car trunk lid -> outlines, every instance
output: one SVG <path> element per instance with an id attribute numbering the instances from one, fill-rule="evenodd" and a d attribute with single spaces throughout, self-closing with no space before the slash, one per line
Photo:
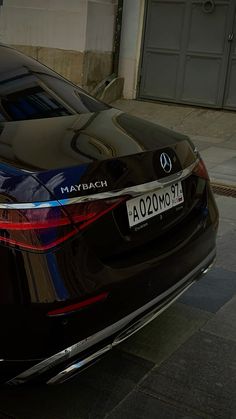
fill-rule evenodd
<path id="1" fill-rule="evenodd" d="M 21 121 L 9 126 L 5 124 L 1 137 L 2 143 L 8 144 L 11 138 L 15 155 L 12 165 L 20 178 L 30 178 L 34 188 L 24 191 L 24 202 L 31 204 L 34 212 L 33 223 L 39 228 L 43 228 L 36 220 L 40 213 L 39 208 L 59 208 L 56 218 L 60 218 L 61 239 L 54 242 L 60 244 L 63 234 L 69 238 L 81 229 L 98 254 L 104 253 L 108 248 L 110 254 L 116 253 L 115 246 L 109 248 L 113 240 L 117 241 L 117 246 L 132 247 L 144 240 L 144 236 L 153 234 L 153 227 L 165 219 L 165 214 L 142 221 L 133 226 L 129 222 L 128 208 L 126 201 L 143 194 L 163 189 L 174 183 L 174 187 L 183 189 L 182 195 L 185 200 L 168 212 L 168 217 L 158 229 L 173 222 L 169 217 L 172 213 L 183 217 L 193 196 L 188 192 L 192 187 L 183 180 L 189 176 L 197 158 L 193 148 L 187 137 L 173 132 L 146 121 L 125 114 L 113 109 L 96 114 L 69 116 L 37 121 Z M 14 200 L 22 203 L 21 198 L 22 185 L 20 181 L 14 191 Z M 68 219 L 75 228 L 74 233 L 63 233 L 64 226 Z M 101 248 L 99 242 L 100 229 L 105 230 L 107 238 Z M 52 221 L 50 217 L 50 226 L 55 227 L 55 216 Z M 46 217 L 56 210 L 51 210 L 42 215 Z M 59 162 L 55 159 L 55 155 L 60 156 Z M 101 215 L 103 223 L 97 222 Z M 32 140 L 33 133 L 37 139 Z M 21 147 L 17 146 L 21 139 Z M 38 155 L 37 166 L 35 161 Z M 31 143 L 29 140 L 31 132 Z"/>

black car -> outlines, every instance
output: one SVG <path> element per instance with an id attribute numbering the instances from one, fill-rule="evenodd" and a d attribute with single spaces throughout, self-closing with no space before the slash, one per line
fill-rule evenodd
<path id="1" fill-rule="evenodd" d="M 0 293 L 0 373 L 1 381 L 13 384 L 42 380 L 48 383 L 63 382 L 149 322 L 172 303 L 208 269 L 215 257 L 215 244 L 218 222 L 218 213 L 204 164 L 189 138 L 144 120 L 133 117 L 96 100 L 79 88 L 36 61 L 2 44 L 0 50 L 0 249 L 1 270 Z"/>

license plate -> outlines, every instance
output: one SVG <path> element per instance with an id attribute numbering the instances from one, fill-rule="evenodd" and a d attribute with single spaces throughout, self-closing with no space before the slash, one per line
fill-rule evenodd
<path id="1" fill-rule="evenodd" d="M 135 198 L 131 199 L 126 202 L 129 224 L 130 228 L 145 221 L 157 215 L 167 211 L 172 208 L 179 205 L 184 202 L 184 198 L 182 186 L 181 182 L 179 181 L 167 187 L 151 192 L 147 193 Z"/>

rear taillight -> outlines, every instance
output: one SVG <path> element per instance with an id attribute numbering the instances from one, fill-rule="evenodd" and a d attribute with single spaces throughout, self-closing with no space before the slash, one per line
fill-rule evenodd
<path id="1" fill-rule="evenodd" d="M 106 300 L 108 296 L 108 292 L 104 292 L 100 294 L 82 301 L 55 309 L 48 312 L 48 316 L 59 316 L 73 313 L 74 312 L 79 311 L 97 303 L 102 302 Z"/>
<path id="2" fill-rule="evenodd" d="M 200 157 L 198 161 L 196 164 L 196 165 L 193 170 L 193 174 L 195 174 L 197 176 L 206 180 L 209 180 L 209 176 L 205 165 L 202 159 Z"/>
<path id="3" fill-rule="evenodd" d="M 13 246 L 21 249 L 43 251 L 53 248 L 76 234 L 120 204 L 126 198 L 120 197 L 115 199 L 97 200 L 67 205 L 63 208 L 60 204 L 56 205 L 54 200 L 54 206 L 45 207 L 45 202 L 41 208 L 40 204 L 32 208 L 21 208 L 25 205 L 9 204 L 4 208 L 0 208 L 0 242 L 3 244 Z"/>

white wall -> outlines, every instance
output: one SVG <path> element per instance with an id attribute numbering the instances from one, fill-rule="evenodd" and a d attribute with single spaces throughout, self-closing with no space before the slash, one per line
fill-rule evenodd
<path id="1" fill-rule="evenodd" d="M 116 1 L 108 0 L 88 0 L 87 19 L 86 42 L 86 50 L 90 51 L 111 52 L 113 49 L 113 36 L 115 27 L 116 7 Z"/>
<path id="2" fill-rule="evenodd" d="M 141 49 L 142 34 L 144 19 L 145 0 L 124 0 L 123 16 L 122 21 L 121 48 L 120 52 L 119 75 L 125 79 L 124 86 L 124 97 L 128 99 L 136 98 L 137 93 L 138 71 Z"/>
<path id="3" fill-rule="evenodd" d="M 82 52 L 86 50 L 97 51 L 112 51 L 115 14 L 117 0 L 4 0 L 0 15 L 0 41 L 9 44 L 16 45 L 37 46 L 78 51 Z"/>
<path id="4" fill-rule="evenodd" d="M 85 41 L 87 14 L 87 4 L 86 0 L 82 0 L 78 1 L 74 0 L 17 0 L 4 0 L 2 11 L 0 18 L 0 29 L 1 41 L 8 44 L 38 46 L 54 48 L 67 49 L 78 51 L 84 51 L 85 47 Z"/>

